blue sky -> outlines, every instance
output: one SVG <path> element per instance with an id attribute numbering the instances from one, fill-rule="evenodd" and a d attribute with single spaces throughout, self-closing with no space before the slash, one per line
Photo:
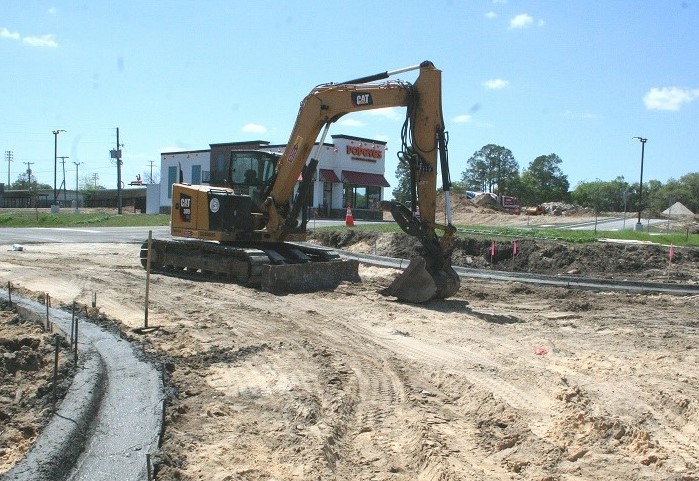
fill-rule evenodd
<path id="1" fill-rule="evenodd" d="M 79 176 L 98 174 L 100 184 L 116 188 L 116 169 L 109 157 L 119 126 L 123 152 L 123 179 L 127 182 L 158 164 L 162 151 L 207 149 L 210 143 L 259 139 L 282 144 L 288 140 L 301 99 L 318 83 L 335 82 L 430 61 L 443 71 L 443 108 L 447 127 L 452 180 L 460 179 L 470 155 L 490 142 L 511 149 L 522 170 L 537 156 L 555 153 L 563 159 L 562 169 L 573 187 L 581 181 L 610 180 L 622 175 L 631 184 L 639 180 L 641 145 L 632 136 L 646 137 L 644 178 L 665 181 L 699 169 L 699 0 L 666 0 L 554 1 L 501 0 L 305 1 L 48 1 L 4 0 L 0 6 L 0 182 L 7 182 L 5 151 L 12 150 L 11 181 L 30 163 L 39 182 L 53 184 L 54 130 L 66 130 L 58 135 L 58 156 L 66 156 L 66 184 L 75 187 L 75 162 L 81 162 Z M 396 153 L 404 111 L 398 110 L 346 115 L 329 132 L 388 141 L 386 177 L 395 186 Z M 415 71 L 395 77 L 414 82 Z M 64 178 L 59 162 L 58 184 Z"/>

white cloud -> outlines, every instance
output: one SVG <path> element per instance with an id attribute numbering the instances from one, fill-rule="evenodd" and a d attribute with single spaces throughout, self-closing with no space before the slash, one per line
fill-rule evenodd
<path id="1" fill-rule="evenodd" d="M 55 36 L 51 34 L 48 34 L 37 37 L 22 37 L 22 43 L 28 46 L 34 47 L 55 48 L 59 46 L 55 39 Z"/>
<path id="2" fill-rule="evenodd" d="M 675 87 L 666 87 L 660 88 L 654 87 L 642 98 L 648 110 L 660 110 L 677 111 L 685 104 L 699 99 L 699 89 L 691 89 Z"/>
<path id="3" fill-rule="evenodd" d="M 492 90 L 496 90 L 505 88 L 509 86 L 509 81 L 503 79 L 497 78 L 496 79 L 492 79 L 484 81 L 483 84 L 485 88 Z"/>
<path id="4" fill-rule="evenodd" d="M 391 120 L 402 120 L 405 116 L 404 109 L 396 107 L 389 107 L 385 108 L 375 109 L 363 111 L 360 113 L 372 116 L 376 116 L 385 118 Z"/>
<path id="5" fill-rule="evenodd" d="M 249 123 L 245 125 L 240 129 L 244 132 L 251 133 L 257 133 L 262 134 L 267 133 L 267 128 L 261 125 L 253 123 Z"/>
<path id="6" fill-rule="evenodd" d="M 340 125 L 346 127 L 364 127 L 365 125 L 364 123 L 360 121 L 353 118 L 342 118 L 342 119 L 338 121 L 338 125 Z"/>
<path id="7" fill-rule="evenodd" d="M 455 117 L 454 117 L 453 121 L 456 123 L 467 123 L 472 121 L 472 116 L 468 114 L 462 114 Z"/>
<path id="8" fill-rule="evenodd" d="M 485 14 L 485 17 L 489 19 L 493 19 L 497 17 L 498 16 L 496 12 L 492 11 L 490 11 Z"/>
<path id="9" fill-rule="evenodd" d="M 7 28 L 4 28 L 0 29 L 0 38 L 5 38 L 13 40 L 20 40 L 20 34 L 17 32 L 10 32 Z"/>
<path id="10" fill-rule="evenodd" d="M 525 28 L 529 26 L 533 23 L 533 18 L 529 15 L 525 13 L 517 15 L 510 20 L 510 29 L 521 28 Z"/>

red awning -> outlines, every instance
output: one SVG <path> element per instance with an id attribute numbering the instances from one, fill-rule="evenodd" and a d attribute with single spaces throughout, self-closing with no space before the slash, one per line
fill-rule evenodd
<path id="1" fill-rule="evenodd" d="M 382 174 L 369 173 L 352 171 L 342 170 L 342 177 L 344 182 L 350 184 L 362 186 L 369 186 L 390 187 L 390 185 Z"/>
<path id="2" fill-rule="evenodd" d="M 336 183 L 340 183 L 341 182 L 333 170 L 329 169 L 319 169 L 320 176 L 320 180 L 324 181 L 325 182 Z"/>

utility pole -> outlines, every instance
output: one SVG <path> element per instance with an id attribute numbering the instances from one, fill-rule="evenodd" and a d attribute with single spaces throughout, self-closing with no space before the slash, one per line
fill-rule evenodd
<path id="1" fill-rule="evenodd" d="M 65 172 L 65 159 L 70 158 L 67 156 L 59 156 L 57 157 L 61 159 L 63 174 L 63 180 L 62 184 L 64 196 L 64 202 L 67 201 L 66 187 Z"/>
<path id="2" fill-rule="evenodd" d="M 30 194 L 29 206 L 27 207 L 31 207 L 32 191 L 31 184 L 32 186 L 31 179 L 31 165 L 35 163 L 36 162 L 25 162 L 23 163 L 27 165 L 27 175 L 28 179 L 27 181 Z M 38 193 L 34 193 L 37 195 L 37 202 L 35 203 L 35 207 L 38 207 Z"/>
<path id="3" fill-rule="evenodd" d="M 122 214 L 122 210 L 121 173 L 121 164 L 122 166 L 121 155 L 122 153 L 120 148 L 122 147 L 119 141 L 119 128 L 116 128 L 116 149 L 110 152 L 111 158 L 116 159 L 117 167 L 117 183 L 118 205 L 118 214 L 121 215 Z"/>
<path id="4" fill-rule="evenodd" d="M 73 162 L 76 167 L 76 175 L 75 180 L 76 178 L 75 189 L 76 204 L 75 208 L 78 209 L 79 207 L 79 184 L 78 177 L 79 165 L 81 165 L 81 162 Z"/>
<path id="5" fill-rule="evenodd" d="M 642 202 L 643 176 L 644 154 L 645 143 L 647 142 L 647 138 L 643 138 L 638 136 L 632 138 L 640 141 L 642 145 L 641 156 L 640 179 L 639 187 L 638 214 L 638 219 L 635 228 L 636 231 L 643 231 L 643 227 L 641 222 Z"/>
<path id="6" fill-rule="evenodd" d="M 149 184 L 153 184 L 153 169 L 154 161 L 150 161 L 150 175 Z M 9 179 L 9 174 L 8 177 Z"/>
<path id="7" fill-rule="evenodd" d="M 54 198 L 53 205 L 57 204 L 57 184 L 56 186 L 57 178 L 57 137 L 60 132 L 67 132 L 62 129 L 58 129 L 53 131 L 54 137 Z"/>
<path id="8" fill-rule="evenodd" d="M 93 173 L 93 189 L 96 190 L 97 190 L 98 174 L 99 173 Z"/>
<path id="9" fill-rule="evenodd" d="M 8 168 L 7 187 L 9 190 L 9 188 L 11 184 L 10 178 L 11 180 L 10 167 L 10 163 L 13 162 L 13 151 L 7 150 L 9 151 L 5 151 L 5 156 L 6 160 L 8 163 Z"/>
<path id="10" fill-rule="evenodd" d="M 36 162 L 24 162 L 25 165 L 27 165 L 27 172 L 26 170 L 28 177 L 28 184 L 31 184 L 31 177 L 32 173 L 31 166 Z"/>

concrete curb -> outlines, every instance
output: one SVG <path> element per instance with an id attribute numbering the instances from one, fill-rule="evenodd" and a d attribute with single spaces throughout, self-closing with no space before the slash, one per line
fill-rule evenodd
<path id="1" fill-rule="evenodd" d="M 25 458 L 1 477 L 1 481 L 32 481 L 40 479 L 65 480 L 146 480 L 147 470 L 145 454 L 156 452 L 162 427 L 163 389 L 160 374 L 148 363 L 138 360 L 131 345 L 113 334 L 89 322 L 81 321 L 79 335 L 80 368 L 56 413 Z M 42 322 L 46 319 L 46 305 L 13 295 L 13 303 L 23 317 Z M 51 307 L 48 314 L 55 327 L 63 335 L 70 330 L 71 314 Z M 134 459 L 134 452 L 140 453 L 141 459 Z M 7 300 L 7 295 L 0 291 L 0 297 Z"/>
<path id="2" fill-rule="evenodd" d="M 96 350 L 90 349 L 80 356 L 81 367 L 76 374 L 69 390 L 56 413 L 41 434 L 35 444 L 22 461 L 1 477 L 2 481 L 25 481 L 44 479 L 64 480 L 83 451 L 90 434 L 90 426 L 99 408 L 106 381 L 105 365 Z"/>

